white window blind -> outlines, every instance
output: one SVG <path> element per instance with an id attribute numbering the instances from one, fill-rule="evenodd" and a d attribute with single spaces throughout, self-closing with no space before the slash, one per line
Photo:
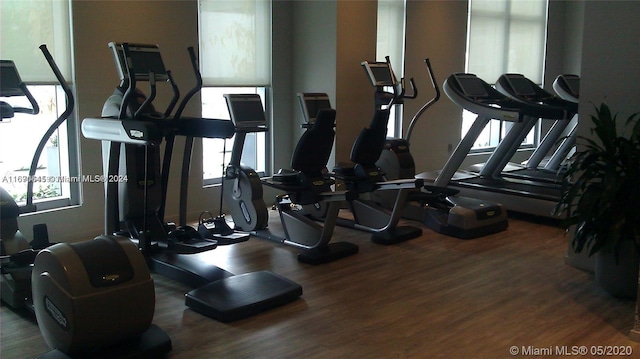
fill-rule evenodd
<path id="1" fill-rule="evenodd" d="M 405 0 L 378 0 L 377 31 L 377 38 L 376 61 L 384 61 L 386 56 L 389 56 L 394 70 L 397 76 L 402 76 L 403 72 L 404 59 L 405 5 Z"/>
<path id="2" fill-rule="evenodd" d="M 547 0 L 472 0 L 470 4 L 470 9 L 467 57 L 467 72 L 473 73 L 489 83 L 493 83 L 504 73 L 520 73 L 537 83 L 542 84 L 543 77 L 546 35 Z"/>
<path id="3" fill-rule="evenodd" d="M 406 0 L 378 0 L 377 27 L 376 61 L 385 61 L 386 56 L 389 56 L 394 72 L 399 79 L 403 77 L 404 69 L 405 22 L 406 5 Z M 392 111 L 388 123 L 388 135 L 394 137 L 400 137 L 401 122 L 402 116 L 402 105 L 394 106 L 394 111 Z M 386 91 L 393 91 L 389 87 Z"/>
<path id="4" fill-rule="evenodd" d="M 269 86 L 271 78 L 271 1 L 265 0 L 199 0 L 199 7 L 200 65 L 205 86 Z"/>
<path id="5" fill-rule="evenodd" d="M 0 5 L 0 32 L 2 37 L 0 43 L 0 58 L 14 61 L 22 78 L 26 83 L 39 84 L 57 84 L 55 77 L 39 49 L 39 45 L 46 44 L 66 80 L 71 83 L 72 64 L 70 26 L 70 1 L 66 0 L 1 0 Z"/>

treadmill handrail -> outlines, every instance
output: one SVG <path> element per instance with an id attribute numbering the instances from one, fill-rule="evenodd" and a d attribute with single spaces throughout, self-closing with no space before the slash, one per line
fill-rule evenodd
<path id="1" fill-rule="evenodd" d="M 575 93 L 575 89 L 572 90 L 569 85 L 568 80 L 571 79 L 578 82 L 581 78 L 577 75 L 569 74 L 564 74 L 558 76 L 553 83 L 553 88 L 556 93 L 562 98 L 570 102 L 579 103 L 579 93 Z"/>

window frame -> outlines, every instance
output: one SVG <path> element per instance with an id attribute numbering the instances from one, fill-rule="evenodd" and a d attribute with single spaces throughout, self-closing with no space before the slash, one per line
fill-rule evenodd
<path id="1" fill-rule="evenodd" d="M 41 124 L 44 134 L 66 109 L 65 94 L 47 62 L 37 49 L 40 44 L 46 43 L 60 71 L 74 94 L 75 88 L 73 81 L 74 70 L 72 62 L 73 54 L 72 26 L 71 21 L 72 1 L 65 2 L 55 0 L 48 2 L 39 2 L 32 5 L 47 9 L 46 14 L 52 17 L 48 20 L 42 20 L 44 31 L 18 35 L 19 40 L 14 43 L 8 43 L 2 50 L 2 56 L 15 61 L 23 81 L 34 95 L 41 109 L 39 116 L 43 116 L 42 109 L 50 106 L 55 102 L 55 112 Z M 42 175 L 36 172 L 35 178 L 27 179 L 28 171 L 23 174 L 22 168 L 29 168 L 37 146 L 34 145 L 28 161 L 15 170 L 6 170 L 9 176 L 14 175 L 12 180 L 21 181 L 34 180 L 34 203 L 36 212 L 63 208 L 82 204 L 79 148 L 80 144 L 77 113 L 75 107 L 54 133 L 58 137 L 57 146 L 57 156 L 60 166 L 60 173 L 56 176 Z M 39 186 L 48 186 L 52 184 L 59 188 L 60 196 L 35 199 Z M 24 6 L 21 11 L 27 9 L 32 16 L 38 14 L 27 2 L 16 3 L 17 6 Z M 41 154 L 38 162 L 43 161 L 47 153 L 46 149 Z M 26 199 L 16 202 L 22 207 L 27 203 Z M 15 148 L 25 146 L 19 143 L 19 136 Z M 51 24 L 51 30 L 47 31 L 47 23 Z M 29 121 L 21 118 L 11 121 Z M 34 48 L 26 53 L 24 48 Z M 53 141 L 54 134 L 47 141 Z"/>
<path id="2" fill-rule="evenodd" d="M 227 167 L 231 158 L 231 153 L 234 137 L 230 139 L 202 139 L 203 157 L 203 171 L 202 175 L 203 187 L 218 185 L 221 183 L 224 175 L 223 169 Z M 251 162 L 251 167 L 262 177 L 267 175 L 268 161 L 270 157 L 271 146 L 266 132 L 263 132 L 254 134 L 247 134 L 245 141 L 245 151 L 247 147 L 247 143 L 254 141 L 257 155 L 259 153 L 260 144 L 255 142 L 264 141 L 264 154 L 260 156 L 256 155 L 255 160 Z M 205 111 L 204 105 L 208 90 L 213 88 L 222 89 L 229 89 L 232 91 L 220 91 L 226 93 L 257 93 L 261 96 L 265 113 L 268 123 L 272 123 L 270 116 L 271 92 L 269 87 L 258 86 L 252 87 L 229 87 L 207 86 L 203 88 L 202 98 L 203 108 L 203 117 L 207 117 Z M 224 149 L 224 153 L 222 157 L 222 163 L 213 165 L 214 167 L 219 165 L 221 169 L 215 172 L 211 171 L 214 175 L 213 177 L 207 177 L 207 172 L 205 166 L 206 160 L 205 155 L 207 147 L 207 142 L 214 146 Z M 224 111 L 225 115 L 214 117 L 231 120 L 225 103 Z M 224 98 L 220 95 L 219 101 L 224 102 Z M 244 150 L 242 158 L 246 157 Z M 257 139 L 258 135 L 263 139 Z M 252 164 L 257 162 L 258 166 Z"/>
<path id="3" fill-rule="evenodd" d="M 542 20 L 542 53 L 540 65 L 540 76 L 538 85 L 542 86 L 542 82 L 544 78 L 548 21 L 548 0 L 544 0 L 544 10 L 542 16 L 536 15 L 535 16 L 511 13 L 512 0 L 506 0 L 504 3 L 504 8 L 499 11 L 495 11 L 479 10 L 473 11 L 472 0 L 468 0 L 468 5 L 469 9 L 467 23 L 467 37 L 465 57 L 465 72 L 474 72 L 470 70 L 471 44 L 471 32 L 472 16 L 476 17 L 493 19 L 503 24 L 503 34 L 504 42 L 503 47 L 509 48 L 509 41 L 511 34 L 511 27 L 513 23 L 522 22 L 537 22 Z M 477 146 L 477 142 L 470 151 L 470 154 L 479 154 L 492 152 L 498 144 L 502 141 L 510 126 L 508 122 L 492 119 L 487 126 L 479 138 L 483 136 L 486 131 L 489 131 L 489 145 L 484 147 Z M 541 121 L 539 120 L 526 138 L 530 138 L 530 142 L 519 145 L 518 151 L 531 150 L 537 147 L 539 143 L 541 135 Z M 462 120 L 461 137 L 465 136 L 468 128 L 477 116 L 463 109 Z M 509 51 L 502 51 L 503 55 L 500 59 L 501 61 L 502 73 L 508 72 L 508 65 Z"/>
<path id="4" fill-rule="evenodd" d="M 204 109 L 208 88 L 243 88 L 261 94 L 266 118 L 269 124 L 273 123 L 271 116 L 271 81 L 273 65 L 271 61 L 272 53 L 272 16 L 273 12 L 271 0 L 218 0 L 214 1 L 198 0 L 198 25 L 200 57 L 200 67 L 204 83 L 202 98 L 203 117 L 210 113 Z M 234 9 L 241 15 L 246 15 L 253 5 L 254 11 L 253 23 L 242 23 L 230 33 L 226 33 L 225 44 L 219 42 L 220 33 L 209 28 L 210 22 L 204 23 L 203 19 L 206 15 L 216 17 L 215 13 L 234 13 Z M 263 177 L 271 165 L 272 139 L 265 132 L 251 137 L 261 137 L 264 144 L 264 151 L 255 162 L 263 165 L 253 169 Z M 228 56 L 226 63 L 220 63 L 219 58 L 220 49 L 215 51 L 216 46 L 227 46 L 235 34 L 244 46 L 239 52 L 238 60 L 233 60 L 233 56 Z M 206 141 L 224 141 L 203 139 L 203 171 L 202 176 L 203 186 L 209 186 L 221 183 L 223 170 L 213 172 L 215 177 L 208 177 L 206 169 L 208 158 L 205 149 Z M 220 149 L 225 145 L 222 167 L 226 168 L 230 159 L 229 154 L 232 148 L 232 140 L 225 140 Z M 222 102 L 217 106 L 224 107 L 224 112 L 219 108 L 217 118 L 229 118 L 228 111 L 224 100 L 221 95 L 218 100 Z M 208 66 L 219 66 L 221 71 L 209 71 Z M 252 140 L 248 137 L 245 142 L 245 146 Z M 254 58 L 245 56 L 252 53 Z M 263 44 L 260 39 L 269 41 Z"/>
<path id="5" fill-rule="evenodd" d="M 406 0 L 386 0 L 384 1 L 378 1 L 376 48 L 376 61 L 386 61 L 386 56 L 390 56 L 391 63 L 393 67 L 394 72 L 399 79 L 404 76 L 405 45 L 406 39 Z M 403 104 L 396 104 L 390 114 L 387 131 L 387 136 L 398 138 L 402 136 L 403 128 Z M 390 18 L 395 18 L 402 17 L 402 22 L 401 31 L 397 32 L 381 26 L 381 23 L 390 23 L 387 25 L 397 25 L 397 23 L 391 24 L 395 20 L 390 20 L 385 22 L 381 21 L 381 17 Z M 389 45 L 397 42 L 402 44 L 399 49 L 392 49 L 393 45 Z M 393 89 L 389 88 L 384 90 L 392 93 Z M 395 40 L 390 38 L 395 36 Z"/>

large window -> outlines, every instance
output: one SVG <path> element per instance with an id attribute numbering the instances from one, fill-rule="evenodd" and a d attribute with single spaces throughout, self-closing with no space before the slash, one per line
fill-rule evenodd
<path id="1" fill-rule="evenodd" d="M 404 71 L 405 20 L 406 6 L 406 0 L 378 0 L 376 61 L 385 61 L 385 57 L 389 56 L 395 73 L 400 79 L 403 75 Z M 398 104 L 390 116 L 387 135 L 393 137 L 399 137 L 403 134 L 401 132 L 402 106 Z M 385 91 L 393 91 L 390 88 Z"/>
<path id="2" fill-rule="evenodd" d="M 200 65 L 205 87 L 202 92 L 203 116 L 219 118 L 229 118 L 225 101 L 222 95 L 226 93 L 260 93 L 268 115 L 270 106 L 268 89 L 271 82 L 271 2 L 266 0 L 199 0 Z M 205 184 L 218 182 L 222 174 L 222 167 L 226 165 L 223 161 L 224 140 L 203 139 L 203 179 Z M 247 137 L 242 158 L 242 162 L 253 167 L 257 172 L 264 172 L 266 168 L 267 148 L 265 133 L 257 133 Z M 226 152 L 231 151 L 233 139 L 226 142 Z M 227 163 L 230 158 L 228 152 L 224 158 Z"/>
<path id="3" fill-rule="evenodd" d="M 239 94 L 256 93 L 260 95 L 264 106 L 266 97 L 265 88 L 261 87 L 205 87 L 202 92 L 202 115 L 206 118 L 230 119 L 230 117 L 223 94 Z M 204 155 L 203 170 L 203 177 L 205 185 L 219 182 L 222 175 L 224 167 L 229 163 L 230 157 L 230 152 L 233 146 L 233 138 L 225 141 L 220 139 L 207 139 L 203 140 L 203 151 Z M 242 162 L 260 173 L 264 173 L 266 166 L 266 157 L 265 153 L 266 143 L 266 137 L 263 133 L 249 133 L 246 138 L 242 156 Z"/>
<path id="4" fill-rule="evenodd" d="M 66 80 L 70 82 L 72 78 L 70 18 L 70 2 L 59 0 L 43 0 L 35 1 L 3 0 L 0 4 L 0 30 L 2 37 L 0 44 L 0 55 L 2 59 L 14 61 L 21 77 L 38 103 L 40 110 L 37 115 L 17 114 L 11 119 L 0 124 L 0 172 L 1 184 L 21 205 L 26 201 L 27 180 L 34 180 L 34 200 L 39 210 L 79 203 L 79 182 L 72 179 L 78 178 L 78 160 L 76 122 L 73 115 L 49 138 L 40 158 L 34 178 L 28 178 L 28 172 L 37 146 L 47 130 L 65 109 L 64 93 L 38 47 L 42 44 L 46 44 Z M 1 100 L 15 106 L 30 107 L 25 97 L 8 97 Z"/>
<path id="5" fill-rule="evenodd" d="M 495 83 L 499 76 L 505 73 L 520 73 L 537 83 L 542 84 L 543 78 L 546 37 L 547 0 L 470 0 L 466 64 L 467 72 L 473 73 L 489 83 Z M 492 120 L 474 145 L 474 150 L 484 150 L 495 147 L 510 128 L 511 123 Z M 463 118 L 462 135 L 464 136 L 476 118 L 474 114 L 464 111 Z M 538 140 L 539 126 L 536 126 L 523 142 L 523 146 L 535 146 Z"/>

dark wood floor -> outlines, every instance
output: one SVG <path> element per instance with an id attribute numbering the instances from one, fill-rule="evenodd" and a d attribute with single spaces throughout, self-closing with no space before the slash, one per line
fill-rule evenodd
<path id="1" fill-rule="evenodd" d="M 631 346 L 634 355 L 640 354 L 640 344 L 629 340 L 628 335 L 633 325 L 635 302 L 613 299 L 599 289 L 590 275 L 565 264 L 566 239 L 560 229 L 541 223 L 512 219 L 506 232 L 478 239 L 465 241 L 438 235 L 424 228 L 422 237 L 395 246 L 382 246 L 370 243 L 368 234 L 339 228 L 335 236 L 360 244 L 360 252 L 352 257 L 317 267 L 296 262 L 295 249 L 257 239 L 238 245 L 219 248 L 205 255 L 211 262 L 236 274 L 267 269 L 283 275 L 303 285 L 304 293 L 301 299 L 257 316 L 229 324 L 217 322 L 194 312 L 184 306 L 185 286 L 154 275 L 157 297 L 154 322 L 170 334 L 174 348 L 168 358 L 508 358 L 513 347 L 520 351 L 545 350 L 576 346 Z M 1 310 L 1 359 L 31 358 L 46 351 L 46 346 L 34 322 L 3 306 Z M 275 212 L 271 225 L 276 228 Z"/>

